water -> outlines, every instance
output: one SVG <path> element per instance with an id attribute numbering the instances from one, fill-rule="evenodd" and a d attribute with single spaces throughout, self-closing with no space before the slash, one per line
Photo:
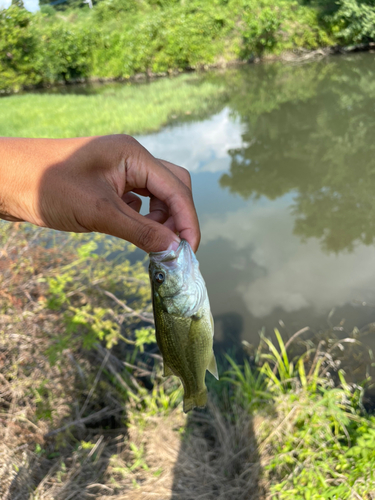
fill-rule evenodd
<path id="1" fill-rule="evenodd" d="M 339 324 L 349 333 L 354 326 L 361 328 L 375 319 L 375 55 L 367 53 L 348 57 L 336 57 L 302 65 L 268 64 L 250 66 L 204 77 L 224 82 L 228 89 L 228 99 L 215 114 L 199 122 L 172 125 L 155 134 L 139 136 L 138 140 L 156 156 L 184 166 L 191 171 L 195 201 L 201 224 L 202 240 L 198 256 L 208 288 L 215 322 L 216 340 L 228 344 L 242 340 L 257 344 L 261 327 L 269 333 L 282 322 L 287 336 L 307 325 L 316 333 Z M 375 343 L 370 335 L 366 342 L 375 349 Z"/>

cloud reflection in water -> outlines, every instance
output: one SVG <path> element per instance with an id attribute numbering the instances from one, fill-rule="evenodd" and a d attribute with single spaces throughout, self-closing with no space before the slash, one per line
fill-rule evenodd
<path id="1" fill-rule="evenodd" d="M 227 213 L 224 218 L 220 216 L 210 216 L 205 218 L 202 225 L 203 245 L 215 240 L 226 239 L 230 242 L 232 251 L 227 264 L 242 271 L 242 277 L 236 288 L 236 292 L 254 317 L 263 317 L 269 315 L 275 308 L 281 308 L 287 312 L 297 311 L 304 308 L 314 308 L 317 314 L 327 314 L 331 308 L 344 305 L 355 300 L 361 302 L 375 300 L 373 277 L 375 273 L 375 253 L 373 248 L 360 244 L 353 253 L 329 254 L 321 252 L 319 240 L 313 238 L 304 244 L 293 233 L 294 218 L 290 213 L 288 199 L 283 203 L 279 200 L 257 208 L 244 207 L 237 211 Z M 263 269 L 262 276 L 250 279 L 248 267 L 250 263 Z M 249 259 L 243 259 L 244 252 L 248 253 Z"/>

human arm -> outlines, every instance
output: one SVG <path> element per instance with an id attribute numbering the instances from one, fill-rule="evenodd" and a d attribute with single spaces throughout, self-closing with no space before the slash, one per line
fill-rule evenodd
<path id="1" fill-rule="evenodd" d="M 0 217 L 7 220 L 30 222 L 39 226 L 74 232 L 89 232 L 94 231 L 109 234 L 130 241 L 147 252 L 165 250 L 174 242 L 179 243 L 179 236 L 187 240 L 196 252 L 200 239 L 199 226 L 191 191 L 190 176 L 186 170 L 173 164 L 156 159 L 133 138 L 125 135 L 106 136 L 68 139 L 38 139 L 0 138 Z M 150 196 L 150 213 L 144 217 L 138 214 L 142 200 L 136 195 Z"/>

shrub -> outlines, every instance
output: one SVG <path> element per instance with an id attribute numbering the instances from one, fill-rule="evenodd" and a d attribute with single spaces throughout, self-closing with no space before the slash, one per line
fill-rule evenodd
<path id="1" fill-rule="evenodd" d="M 350 0 L 340 0 L 338 3 L 339 8 L 333 16 L 331 21 L 338 41 L 344 45 L 351 44 L 367 43 L 375 39 L 375 3 L 370 0 L 366 1 Z"/>
<path id="2" fill-rule="evenodd" d="M 35 58 L 37 47 L 37 38 L 32 25 L 33 19 L 33 15 L 24 9 L 14 5 L 5 10 L 0 10 L 0 88 L 12 88 L 16 90 L 20 88 L 24 85 L 37 83 L 39 78 L 35 70 Z"/>
<path id="3" fill-rule="evenodd" d="M 244 17 L 245 27 L 243 31 L 243 37 L 244 41 L 243 54 L 244 57 L 254 55 L 258 56 L 266 51 L 270 52 L 277 44 L 281 34 L 280 30 L 283 19 L 285 15 L 281 6 L 267 0 L 261 0 L 261 2 L 257 2 L 249 1 L 245 7 L 245 12 Z"/>
<path id="4" fill-rule="evenodd" d="M 171 7 L 167 9 L 154 11 L 140 15 L 130 14 L 130 18 L 117 25 L 116 29 L 110 29 L 106 26 L 101 30 L 97 45 L 93 50 L 94 64 L 94 75 L 102 76 L 128 77 L 136 73 L 159 73 L 171 70 L 183 70 L 189 68 L 194 68 L 213 62 L 216 56 L 222 52 L 224 45 L 223 35 L 230 29 L 230 22 L 226 20 L 222 12 L 209 6 L 198 8 L 190 5 L 186 7 Z"/>
<path id="5" fill-rule="evenodd" d="M 37 66 L 41 80 L 48 82 L 54 82 L 59 80 L 63 80 L 67 81 L 72 79 L 89 77 L 91 68 L 91 57 L 92 47 L 95 37 L 95 30 L 87 26 L 74 25 L 59 21 L 55 23 L 49 23 L 40 31 L 42 31 L 38 53 Z"/>

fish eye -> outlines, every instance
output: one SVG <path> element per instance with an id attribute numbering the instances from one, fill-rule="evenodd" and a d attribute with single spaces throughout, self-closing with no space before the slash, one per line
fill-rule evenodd
<path id="1" fill-rule="evenodd" d="M 156 273 L 154 277 L 156 282 L 160 284 L 164 282 L 165 278 L 165 276 L 163 272 L 160 271 Z"/>

